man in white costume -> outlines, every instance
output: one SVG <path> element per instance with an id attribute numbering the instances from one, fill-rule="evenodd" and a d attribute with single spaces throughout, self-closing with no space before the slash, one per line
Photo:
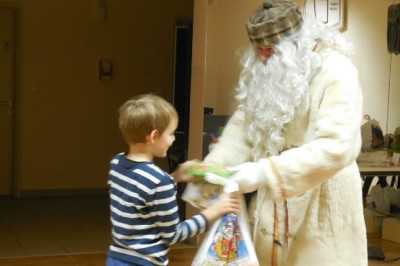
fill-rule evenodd
<path id="1" fill-rule="evenodd" d="M 267 1 L 249 17 L 246 25 L 251 45 L 242 58 L 243 69 L 239 80 L 237 98 L 239 105 L 224 129 L 223 133 L 204 161 L 210 163 L 233 167 L 235 180 L 243 192 L 257 191 L 254 214 L 254 243 L 260 265 L 341 266 L 368 265 L 366 232 L 363 211 L 361 180 L 356 160 L 361 148 L 360 126 L 362 118 L 362 94 L 359 84 L 357 71 L 349 59 L 352 47 L 337 30 L 325 28 L 312 18 L 303 17 L 297 5 L 290 0 L 274 1 Z"/>

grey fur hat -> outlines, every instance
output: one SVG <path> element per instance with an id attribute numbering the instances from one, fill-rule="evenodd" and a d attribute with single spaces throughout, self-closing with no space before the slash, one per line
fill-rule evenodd
<path id="1" fill-rule="evenodd" d="M 266 46 L 278 44 L 281 39 L 297 31 L 301 28 L 303 20 L 301 12 L 298 5 L 292 1 L 288 0 L 274 1 L 270 0 L 266 0 L 261 7 L 256 10 L 248 19 L 246 25 L 248 35 L 252 43 L 257 46 Z"/>

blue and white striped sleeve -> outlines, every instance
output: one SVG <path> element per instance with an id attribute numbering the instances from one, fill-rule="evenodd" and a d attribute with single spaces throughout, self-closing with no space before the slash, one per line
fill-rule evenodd
<path id="1" fill-rule="evenodd" d="M 160 237 L 163 238 L 167 245 L 171 245 L 183 241 L 207 230 L 208 228 L 208 222 L 203 214 L 196 215 L 191 218 L 181 222 L 179 222 L 179 215 L 178 206 L 176 198 L 176 192 L 175 183 L 170 178 L 166 179 L 163 179 L 154 190 L 151 203 L 149 202 L 151 206 L 150 210 L 159 230 Z"/>

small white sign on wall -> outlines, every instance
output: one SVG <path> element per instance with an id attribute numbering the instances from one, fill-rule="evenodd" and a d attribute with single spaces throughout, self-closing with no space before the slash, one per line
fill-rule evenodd
<path id="1" fill-rule="evenodd" d="M 303 13 L 308 15 L 309 14 L 313 15 L 320 21 L 330 27 L 335 27 L 340 30 L 344 29 L 344 24 L 345 26 L 344 19 L 345 19 L 344 12 L 345 7 L 344 0 L 305 0 L 303 8 Z"/>

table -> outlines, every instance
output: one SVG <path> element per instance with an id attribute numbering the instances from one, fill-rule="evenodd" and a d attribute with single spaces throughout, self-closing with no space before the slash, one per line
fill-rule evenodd
<path id="1" fill-rule="evenodd" d="M 371 183 L 376 175 L 379 179 L 378 184 L 383 185 L 387 185 L 387 181 L 386 180 L 387 176 L 400 176 L 400 166 L 378 167 L 363 166 L 359 166 L 360 176 L 364 179 L 364 183 L 362 191 L 363 193 L 363 200 L 367 197 Z"/>
<path id="2" fill-rule="evenodd" d="M 363 176 L 381 176 L 379 175 L 388 176 L 395 176 L 400 175 L 400 166 L 379 167 L 364 166 L 359 166 L 360 175 Z"/>

